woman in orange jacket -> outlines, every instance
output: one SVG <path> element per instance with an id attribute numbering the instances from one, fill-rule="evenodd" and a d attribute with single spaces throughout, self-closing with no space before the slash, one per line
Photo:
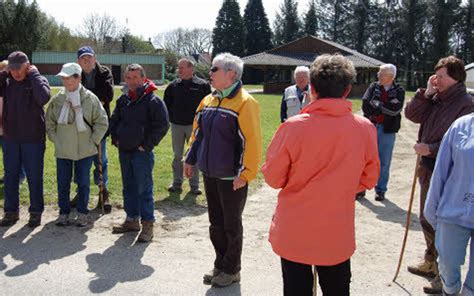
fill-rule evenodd
<path id="1" fill-rule="evenodd" d="M 354 221 L 355 203 L 354 196 L 357 192 L 374 187 L 379 175 L 380 166 L 377 149 L 376 130 L 371 122 L 361 116 L 352 114 L 352 103 L 345 99 L 351 91 L 351 83 L 356 74 L 353 63 L 341 55 L 320 55 L 312 64 L 310 73 L 312 102 L 302 110 L 300 114 L 289 119 L 279 127 L 267 151 L 266 161 L 262 169 L 266 182 L 273 188 L 281 188 L 275 213 L 271 224 L 269 240 L 275 253 L 281 257 L 285 295 L 312 295 L 313 278 L 312 266 L 316 266 L 322 290 L 324 295 L 349 295 L 351 274 L 350 269 L 350 258 L 355 250 L 355 238 Z"/>

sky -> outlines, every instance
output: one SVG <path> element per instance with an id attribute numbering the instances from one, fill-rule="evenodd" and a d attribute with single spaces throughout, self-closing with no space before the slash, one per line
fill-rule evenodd
<path id="1" fill-rule="evenodd" d="M 203 28 L 212 29 L 215 24 L 215 20 L 222 4 L 221 0 L 119 0 L 36 0 L 42 11 L 55 18 L 57 22 L 63 24 L 74 31 L 76 31 L 81 27 L 84 17 L 92 13 L 107 14 L 114 17 L 123 25 L 127 25 L 132 34 L 141 36 L 146 39 L 154 37 L 160 33 L 169 31 L 179 27 L 190 28 Z M 262 0 L 266 12 L 272 26 L 274 17 L 280 5 L 284 0 Z M 299 0 L 299 13 L 301 14 L 307 10 L 308 0 Z M 242 16 L 248 0 L 238 0 Z"/>

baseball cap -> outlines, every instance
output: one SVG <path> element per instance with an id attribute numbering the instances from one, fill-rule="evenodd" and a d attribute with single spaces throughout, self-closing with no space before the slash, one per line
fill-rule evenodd
<path id="1" fill-rule="evenodd" d="M 16 52 L 12 52 L 8 57 L 8 68 L 11 69 L 19 69 L 23 64 L 28 63 L 29 63 L 29 60 L 27 56 L 24 52 L 20 51 L 14 51 Z"/>
<path id="2" fill-rule="evenodd" d="M 84 46 L 80 48 L 79 49 L 77 52 L 77 57 L 78 59 L 86 55 L 93 56 L 95 56 L 95 53 L 91 46 Z"/>
<path id="3" fill-rule="evenodd" d="M 60 72 L 55 76 L 64 77 L 69 77 L 75 75 L 73 74 L 81 75 L 82 71 L 82 70 L 79 64 L 75 63 L 67 63 L 62 66 L 61 72 Z"/>

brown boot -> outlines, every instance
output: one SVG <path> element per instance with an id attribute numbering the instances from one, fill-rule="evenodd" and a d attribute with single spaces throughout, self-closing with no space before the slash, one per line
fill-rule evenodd
<path id="1" fill-rule="evenodd" d="M 28 226 L 32 228 L 38 227 L 41 223 L 42 214 L 40 213 L 30 213 L 30 217 L 28 222 Z"/>
<path id="2" fill-rule="evenodd" d="M 411 273 L 417 275 L 426 277 L 430 278 L 434 278 L 438 275 L 438 271 L 437 264 L 435 261 L 429 261 L 423 260 L 423 261 L 418 264 L 419 265 L 408 266 L 407 270 Z"/>
<path id="3" fill-rule="evenodd" d="M 109 200 L 109 194 L 108 190 L 104 188 L 103 193 L 102 191 L 103 199 L 103 205 L 104 213 L 107 214 L 111 213 L 112 208 L 111 204 Z M 99 197 L 98 202 L 96 209 L 102 211 L 102 204 L 100 196 Z M 100 188 L 99 190 L 99 195 L 100 195 Z"/>
<path id="4" fill-rule="evenodd" d="M 19 213 L 17 212 L 5 212 L 3 219 L 0 220 L 0 226 L 6 227 L 7 226 L 11 226 L 15 224 L 19 219 Z"/>
<path id="5" fill-rule="evenodd" d="M 212 283 L 212 279 L 218 275 L 221 271 L 220 269 L 214 267 L 211 271 L 205 274 L 204 273 L 203 279 L 203 283 L 207 285 L 211 285 Z"/>
<path id="6" fill-rule="evenodd" d="M 142 221 L 142 231 L 141 231 L 137 240 L 137 242 L 150 242 L 153 238 L 154 234 L 153 231 L 154 221 Z"/>
<path id="7" fill-rule="evenodd" d="M 240 282 L 240 272 L 239 272 L 232 274 L 228 274 L 224 272 L 221 272 L 216 276 L 212 279 L 211 283 L 213 286 L 222 287 L 226 287 L 236 282 Z"/>
<path id="8" fill-rule="evenodd" d="M 424 293 L 429 294 L 441 294 L 443 293 L 442 288 L 442 283 L 440 278 L 438 274 L 438 276 L 431 280 L 429 285 L 424 287 L 423 288 Z"/>
<path id="9" fill-rule="evenodd" d="M 133 219 L 127 218 L 122 224 L 114 226 L 113 229 L 112 233 L 117 234 L 119 233 L 134 232 L 140 231 L 140 227 L 139 220 L 137 219 Z"/>

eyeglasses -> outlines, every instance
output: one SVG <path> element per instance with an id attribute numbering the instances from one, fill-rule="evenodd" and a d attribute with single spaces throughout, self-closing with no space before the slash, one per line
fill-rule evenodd
<path id="1" fill-rule="evenodd" d="M 210 71 L 214 73 L 220 70 L 220 68 L 215 66 L 211 68 Z"/>

